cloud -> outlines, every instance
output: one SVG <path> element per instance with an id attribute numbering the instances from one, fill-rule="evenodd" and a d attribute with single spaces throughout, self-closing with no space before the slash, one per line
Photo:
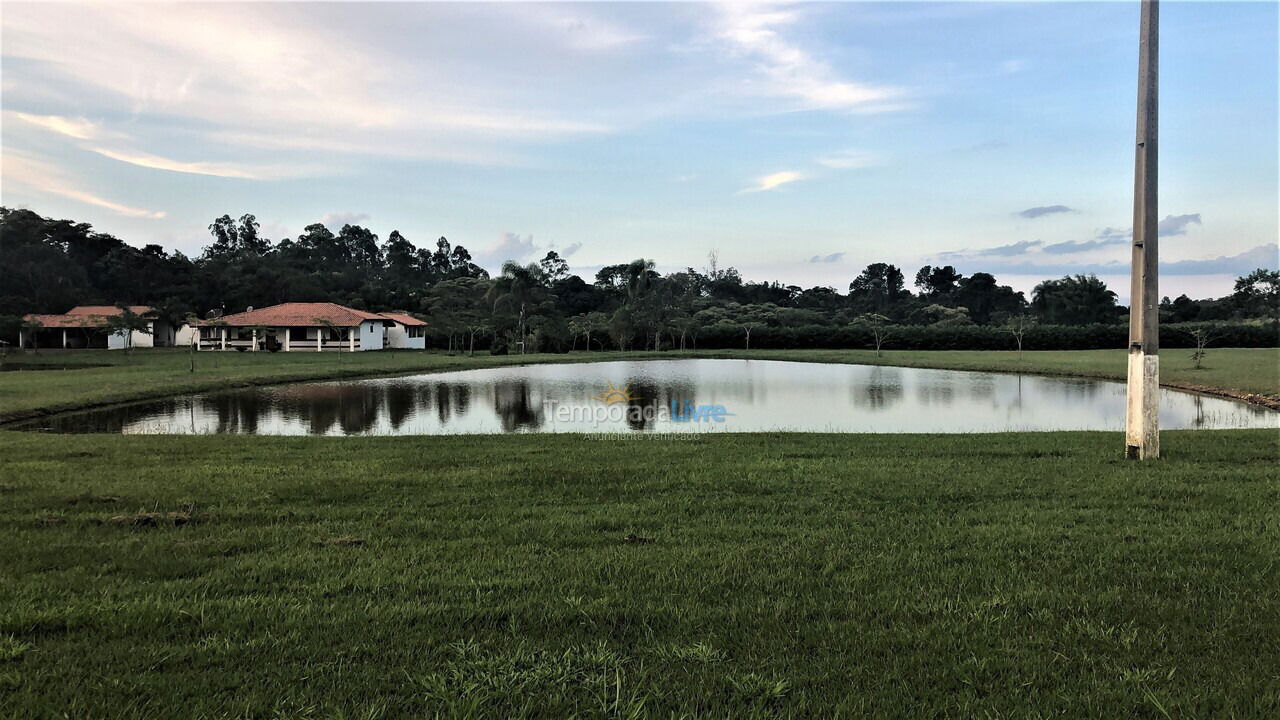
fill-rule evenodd
<path id="1" fill-rule="evenodd" d="M 105 209 L 126 217 L 153 219 L 160 219 L 166 216 L 165 211 L 160 211 L 137 208 L 110 200 L 85 189 L 54 167 L 33 157 L 9 151 L 3 155 L 3 170 L 5 183 L 13 182 L 31 189 L 67 198 Z"/>
<path id="2" fill-rule="evenodd" d="M 59 134 L 81 140 L 94 139 L 99 133 L 99 128 L 97 124 L 83 118 L 71 118 L 55 115 L 37 115 L 15 112 L 14 116 L 28 123 Z"/>
<path id="3" fill-rule="evenodd" d="M 574 242 L 566 246 L 562 249 L 558 251 L 559 254 L 562 258 L 566 259 L 578 252 L 582 247 L 582 243 L 578 242 Z"/>
<path id="4" fill-rule="evenodd" d="M 321 219 L 321 224 L 334 231 L 339 230 L 342 226 L 350 224 L 355 225 L 370 220 L 371 216 L 367 213 L 345 212 L 328 212 Z"/>
<path id="5" fill-rule="evenodd" d="M 844 150 L 817 158 L 816 163 L 834 169 L 853 169 L 870 167 L 879 164 L 878 159 L 872 154 L 856 150 Z"/>
<path id="6" fill-rule="evenodd" d="M 997 257 L 1006 257 L 1022 255 L 1029 253 L 1043 245 L 1043 241 L 1038 240 L 1034 241 L 1021 241 L 1005 245 L 974 250 L 951 251 L 938 253 L 938 257 L 950 261 L 956 261 L 968 258 Z"/>
<path id="7" fill-rule="evenodd" d="M 1211 259 L 1191 259 L 1175 261 L 1162 261 L 1159 266 L 1161 274 L 1173 276 L 1207 275 L 1243 275 L 1259 267 L 1276 268 L 1280 265 L 1280 246 L 1274 243 L 1259 246 L 1234 255 L 1219 256 Z M 982 271 L 994 273 L 1051 277 L 1073 274 L 1118 275 L 1129 275 L 1131 263 L 1124 261 L 1085 263 L 1056 262 L 1050 263 L 1007 262 L 989 260 L 979 263 L 966 259 L 961 259 L 968 266 L 958 266 L 964 271 Z"/>
<path id="8" fill-rule="evenodd" d="M 846 252 L 838 252 L 825 255 L 815 255 L 807 261 L 812 264 L 824 264 L 841 262 L 846 254 Z"/>
<path id="9" fill-rule="evenodd" d="M 539 93 L 527 83 L 498 91 L 485 88 L 487 76 L 511 77 L 511 69 L 480 63 L 476 72 L 458 72 L 446 58 L 397 51 L 397 41 L 426 21 L 457 20 L 464 11 L 433 6 L 400 6 L 385 11 L 404 27 L 404 34 L 386 33 L 389 43 L 376 42 L 362 12 L 345 24 L 340 10 L 303 14 L 279 4 L 229 6 L 177 4 L 158 12 L 153 5 L 85 4 L 71 14 L 47 5 L 5 6 L 5 58 L 22 57 L 20 72 L 5 87 L 6 108 L 59 102 L 69 108 L 92 107 L 103 117 L 128 117 L 137 128 L 160 121 L 165 131 L 184 135 L 184 149 L 205 141 L 307 152 L 318 151 L 450 159 L 468 164 L 511 163 L 501 144 L 612 132 L 612 126 L 565 107 L 553 93 Z M 555 10 L 585 17 L 556 20 L 569 42 L 589 46 L 614 46 L 631 40 L 631 35 L 575 10 Z M 110 128 L 80 118 L 25 114 L 23 121 L 82 141 L 112 135 Z M 151 155 L 146 162 L 176 171 L 227 176 L 268 174 L 263 168 L 230 167 L 224 164 L 159 162 Z"/>
<path id="10" fill-rule="evenodd" d="M 229 178 L 258 180 L 298 174 L 300 168 L 264 167 L 257 168 L 224 163 L 200 161 L 192 162 L 180 161 L 141 152 L 119 151 L 101 147 L 87 147 L 91 151 L 114 160 L 141 167 L 180 173 Z"/>
<path id="11" fill-rule="evenodd" d="M 1085 241 L 1067 241 L 1043 246 L 1043 252 L 1051 254 L 1065 254 L 1083 252 L 1120 244 L 1128 244 L 1128 237 L 1118 238 L 1110 238 Z"/>
<path id="12" fill-rule="evenodd" d="M 522 263 L 533 259 L 540 252 L 541 248 L 535 244 L 531 234 L 522 236 L 516 233 L 504 232 L 497 242 L 484 249 L 478 254 L 481 264 L 492 267 L 496 267 L 507 261 L 513 261 Z"/>
<path id="13" fill-rule="evenodd" d="M 781 29 L 794 23 L 800 18 L 796 10 L 741 3 L 726 3 L 720 6 L 721 14 L 717 38 L 728 46 L 732 54 L 752 59 L 758 81 L 751 84 L 751 88 L 762 94 L 795 99 L 803 108 L 869 112 L 879 112 L 901 109 L 901 100 L 905 93 L 899 88 L 853 82 L 841 78 L 828 63 L 814 57 L 804 49 L 781 34 Z"/>
<path id="14" fill-rule="evenodd" d="M 1031 219 L 1053 214 L 1076 212 L 1071 208 L 1064 205 L 1053 205 L 1049 206 L 1039 206 L 1026 209 L 1015 214 L 1021 217 Z"/>
<path id="15" fill-rule="evenodd" d="M 1201 225 L 1201 215 L 1197 213 L 1173 216 L 1175 215 L 1169 215 L 1158 223 L 1158 236 L 1163 237 L 1185 235 L 1187 231 L 1187 227 L 1192 224 Z"/>
<path id="16" fill-rule="evenodd" d="M 756 184 L 740 190 L 738 194 L 758 192 L 772 190 L 787 184 L 803 179 L 803 175 L 798 172 L 792 171 L 782 171 L 760 177 L 756 180 Z"/>

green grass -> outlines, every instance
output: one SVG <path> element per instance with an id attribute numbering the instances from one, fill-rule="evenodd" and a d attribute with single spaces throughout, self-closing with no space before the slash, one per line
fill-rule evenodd
<path id="1" fill-rule="evenodd" d="M 42 364 L 54 366 L 102 364 L 78 369 L 0 372 L 0 421 L 18 419 L 48 412 L 237 386 L 318 379 L 339 376 L 366 376 L 413 372 L 431 372 L 527 363 L 690 357 L 730 357 L 877 364 L 950 369 L 1063 374 L 1123 380 L 1127 358 L 1124 350 L 1024 352 L 976 351 L 885 351 L 881 357 L 868 350 L 811 350 L 702 351 L 685 353 L 576 353 L 569 355 L 540 354 L 521 356 L 450 356 L 440 352 L 298 353 L 198 353 L 196 372 L 190 373 L 185 350 L 137 350 L 132 356 L 112 351 L 44 351 L 34 354 L 11 354 L 10 361 L 29 367 Z M 1219 390 L 1238 396 L 1257 394 L 1268 398 L 1253 398 L 1280 405 L 1280 349 L 1211 349 L 1205 368 L 1195 370 L 1188 349 L 1162 351 L 1162 382 L 1177 386 Z"/>
<path id="2" fill-rule="evenodd" d="M 145 717 L 764 717 L 1276 717 L 1280 715 L 1280 497 L 1277 434 L 1270 431 L 1166 432 L 1160 462 L 1125 462 L 1118 433 L 941 436 L 737 435 L 678 437 L 489 436 L 450 438 L 313 438 L 0 435 L 0 526 L 0 716 Z M 131 526 L 111 520 L 144 511 L 162 513 L 158 526 Z M 165 513 L 188 513 L 193 522 L 173 527 Z"/>

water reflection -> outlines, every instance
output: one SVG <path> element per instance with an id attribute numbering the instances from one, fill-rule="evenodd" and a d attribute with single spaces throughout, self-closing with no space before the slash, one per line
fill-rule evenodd
<path id="1" fill-rule="evenodd" d="M 1125 404 L 1123 384 L 1093 380 L 868 366 L 732 360 L 675 360 L 519 367 L 360 381 L 309 383 L 202 394 L 45 419 L 26 426 L 64 432 L 362 435 L 546 432 L 832 431 L 839 432 L 981 432 L 1015 430 L 1122 429 Z M 1278 413 L 1232 401 L 1166 390 L 1161 394 L 1161 425 L 1166 428 L 1277 427 Z M 609 398 L 609 387 L 622 394 Z"/>

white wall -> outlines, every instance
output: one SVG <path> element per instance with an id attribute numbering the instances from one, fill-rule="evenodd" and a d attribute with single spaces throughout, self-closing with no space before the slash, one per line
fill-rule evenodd
<path id="1" fill-rule="evenodd" d="M 406 327 L 397 323 L 386 329 L 387 347 L 398 349 L 425 349 L 425 335 L 417 337 L 410 337 Z"/>
<path id="2" fill-rule="evenodd" d="M 192 342 L 194 337 L 198 337 L 198 329 L 188 324 L 183 324 L 178 328 L 174 334 L 173 345 L 181 347 L 188 347 Z"/>
<path id="3" fill-rule="evenodd" d="M 358 340 L 360 345 L 360 350 L 381 350 L 384 346 L 384 326 L 382 322 L 366 320 L 362 322 L 359 329 L 360 333 Z"/>

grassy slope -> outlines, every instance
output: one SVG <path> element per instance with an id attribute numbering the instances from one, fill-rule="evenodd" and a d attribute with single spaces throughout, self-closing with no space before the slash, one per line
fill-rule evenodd
<path id="1" fill-rule="evenodd" d="M 414 713 L 564 716 L 568 714 L 739 717 L 774 714 L 906 717 L 1280 717 L 1280 489 L 1275 432 L 1167 432 L 1164 461 L 1142 465 L 1120 460 L 1118 435 L 1091 433 L 967 436 L 750 435 L 689 438 L 583 438 L 552 436 L 433 438 L 58 437 L 2 433 L 0 477 L 0 715 L 390 717 Z M 184 527 L 134 528 L 103 521 L 140 510 L 179 511 L 193 506 L 200 523 Z M 342 535 L 363 538 L 362 546 L 325 544 Z M 626 543 L 632 533 L 655 542 Z"/>
<path id="2" fill-rule="evenodd" d="M 239 385 L 281 382 L 334 377 L 340 370 L 349 375 L 372 375 L 422 371 L 440 371 L 523 363 L 688 357 L 736 357 L 878 364 L 970 370 L 1022 371 L 1123 379 L 1126 365 L 1124 350 L 1026 352 L 1021 360 L 1016 352 L 978 351 L 885 351 L 881 358 L 869 350 L 822 350 L 706 351 L 694 353 L 584 353 L 553 355 L 451 357 L 437 352 L 396 352 L 339 354 L 299 353 L 203 353 L 197 356 L 198 372 L 188 373 L 188 357 L 184 350 L 138 350 L 131 358 L 114 351 L 52 351 L 11 357 L 23 363 L 110 363 L 107 367 L 67 370 L 0 373 L 0 420 L 15 419 L 48 410 L 60 410 Z M 1194 370 L 1187 349 L 1162 352 L 1162 380 L 1169 384 L 1224 389 L 1238 394 L 1259 393 L 1280 401 L 1280 349 L 1211 349 L 1206 369 Z"/>

